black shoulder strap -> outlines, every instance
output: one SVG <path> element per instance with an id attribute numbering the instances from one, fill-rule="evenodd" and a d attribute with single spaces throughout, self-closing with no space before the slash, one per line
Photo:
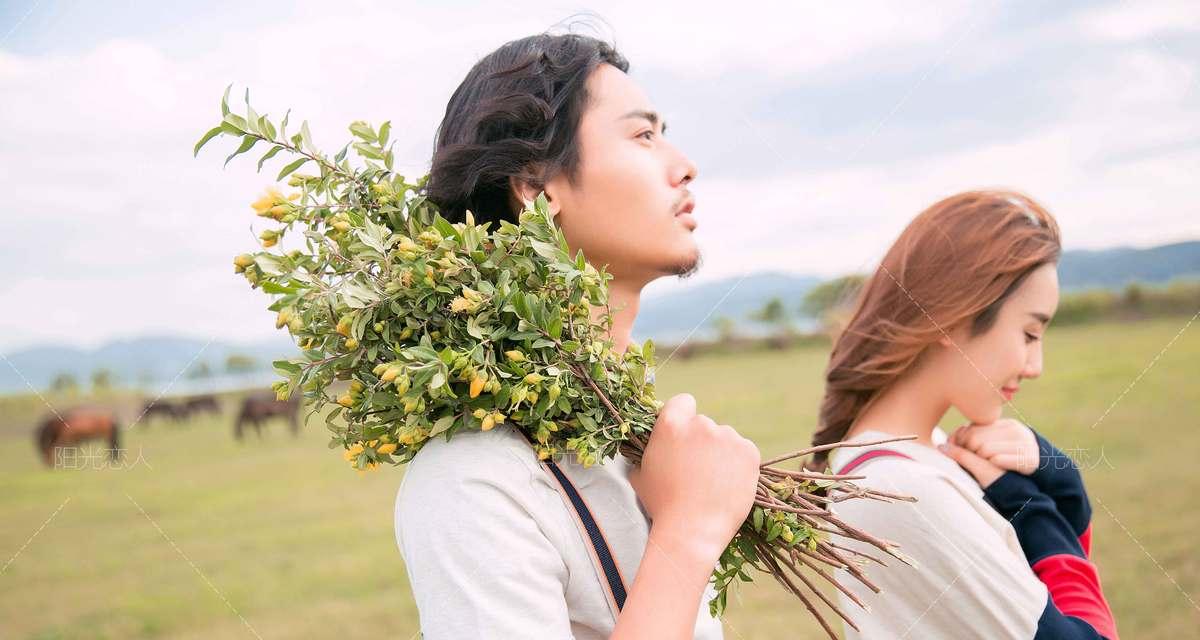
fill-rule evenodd
<path id="1" fill-rule="evenodd" d="M 581 496 L 564 472 L 552 460 L 547 460 L 542 463 L 551 473 L 557 481 L 574 509 L 585 534 L 592 546 L 595 560 L 599 565 L 608 584 L 609 594 L 618 611 L 622 610 L 626 597 L 626 592 L 622 577 L 601 529 Z"/>

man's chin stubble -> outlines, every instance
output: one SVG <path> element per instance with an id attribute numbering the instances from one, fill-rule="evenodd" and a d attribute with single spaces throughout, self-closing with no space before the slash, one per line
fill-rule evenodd
<path id="1" fill-rule="evenodd" d="M 697 273 L 702 263 L 702 254 L 697 250 L 696 254 L 678 262 L 670 270 L 671 274 L 677 276 L 681 279 L 686 279 Z"/>

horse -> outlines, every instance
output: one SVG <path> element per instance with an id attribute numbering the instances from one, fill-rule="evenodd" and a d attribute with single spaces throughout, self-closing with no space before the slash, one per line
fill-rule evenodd
<path id="1" fill-rule="evenodd" d="M 300 393 L 295 393 L 286 401 L 278 400 L 274 391 L 253 391 L 243 399 L 242 406 L 234 426 L 234 438 L 242 440 L 244 426 L 248 423 L 254 427 L 257 434 L 261 437 L 261 422 L 273 416 L 285 417 L 289 422 L 290 430 L 293 436 L 298 435 L 299 428 L 298 413 L 300 402 Z"/>
<path id="2" fill-rule="evenodd" d="M 186 411 L 188 416 L 199 413 L 205 412 L 220 415 L 220 406 L 215 396 L 211 394 L 205 394 L 188 398 L 182 401 L 182 406 Z"/>
<path id="3" fill-rule="evenodd" d="M 117 461 L 119 445 L 119 427 L 115 414 L 111 409 L 95 406 L 77 406 L 60 413 L 55 413 L 46 417 L 35 431 L 35 444 L 41 454 L 46 465 L 53 466 L 55 450 L 60 447 L 68 446 L 91 439 L 108 439 L 111 461 Z"/>
<path id="4" fill-rule="evenodd" d="M 144 403 L 141 415 L 141 420 L 147 424 L 152 416 L 161 416 L 175 422 L 187 419 L 188 415 L 188 408 L 183 404 L 174 404 L 168 400 L 161 398 L 153 400 L 148 400 Z"/>

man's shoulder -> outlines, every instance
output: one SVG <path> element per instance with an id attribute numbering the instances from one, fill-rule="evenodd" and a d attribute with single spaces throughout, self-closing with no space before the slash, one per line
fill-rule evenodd
<path id="1" fill-rule="evenodd" d="M 446 439 L 438 435 L 427 442 L 408 464 L 399 492 L 398 503 L 406 497 L 418 494 L 425 496 L 451 494 L 459 497 L 472 491 L 472 487 L 483 485 L 501 489 L 507 492 L 519 491 L 528 486 L 539 471 L 536 459 L 528 442 L 509 425 L 500 425 L 488 431 L 461 432 Z"/>

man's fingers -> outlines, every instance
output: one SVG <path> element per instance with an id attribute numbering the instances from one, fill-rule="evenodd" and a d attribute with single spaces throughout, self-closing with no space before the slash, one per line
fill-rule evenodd
<path id="1" fill-rule="evenodd" d="M 697 413 L 697 404 L 695 398 L 690 394 L 686 393 L 682 393 L 674 396 L 667 400 L 662 409 L 660 415 L 673 421 L 683 422 L 691 419 Z"/>

